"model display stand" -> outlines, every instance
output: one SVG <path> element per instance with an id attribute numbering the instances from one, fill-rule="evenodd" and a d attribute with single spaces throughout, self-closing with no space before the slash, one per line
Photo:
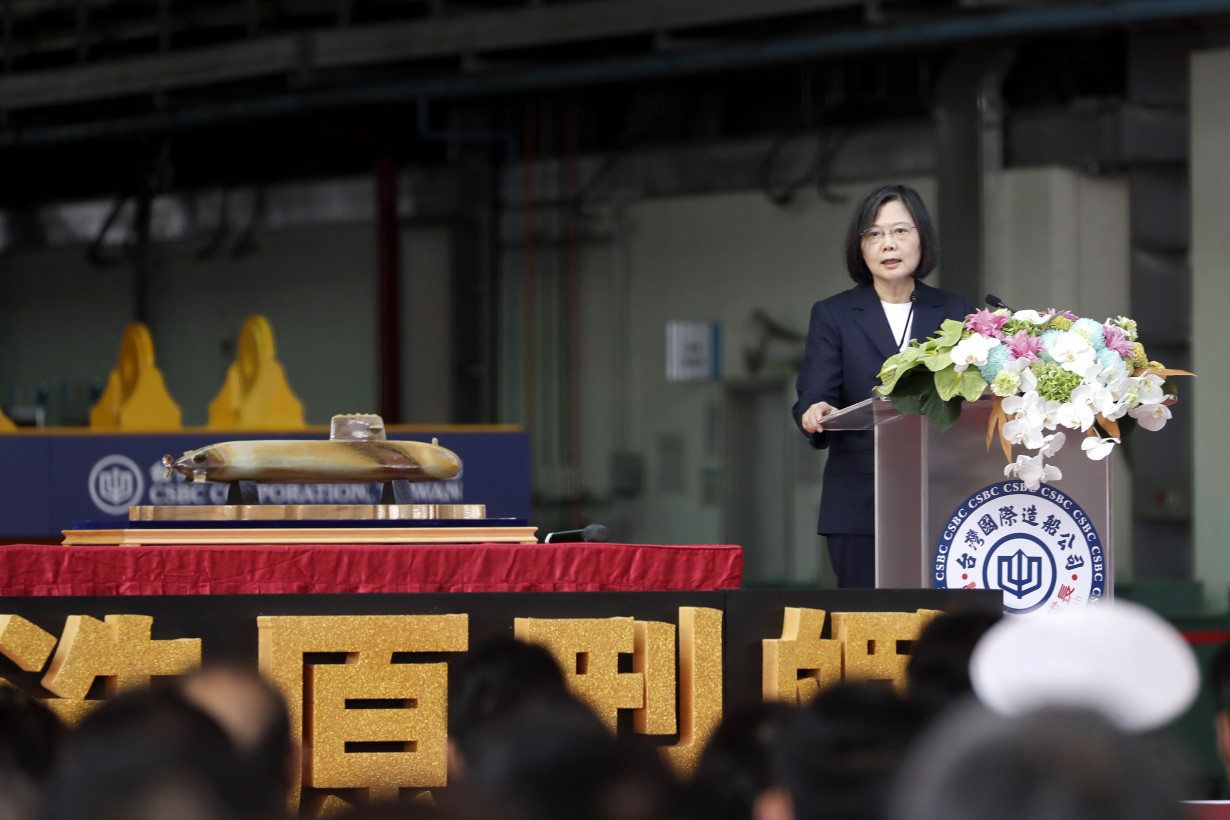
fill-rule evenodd
<path id="1" fill-rule="evenodd" d="M 334 415 L 328 441 L 257 441 L 225 442 L 190 451 L 177 459 L 165 455 L 163 465 L 192 482 L 221 482 L 229 484 L 226 505 L 155 505 L 130 507 L 128 527 L 105 527 L 88 524 L 64 532 L 64 545 L 292 544 L 536 543 L 535 529 L 520 519 L 487 519 L 485 504 L 446 505 L 412 503 L 412 483 L 444 480 L 460 475 L 461 463 L 457 455 L 433 442 L 388 441 L 381 417 L 372 414 Z M 381 504 L 260 504 L 259 485 L 263 483 L 349 483 L 383 483 Z"/>

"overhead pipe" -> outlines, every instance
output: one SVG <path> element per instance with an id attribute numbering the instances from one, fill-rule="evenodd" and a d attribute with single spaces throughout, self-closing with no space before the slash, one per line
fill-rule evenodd
<path id="1" fill-rule="evenodd" d="M 445 99 L 520 93 L 754 68 L 784 63 L 812 61 L 862 53 L 875 53 L 1091 29 L 1172 22 L 1230 14 L 1230 0 L 1126 0 L 1116 3 L 1097 3 L 1024 10 L 893 27 L 864 28 L 797 38 L 708 49 L 506 73 L 446 78 L 275 96 L 252 100 L 199 106 L 185 110 L 69 125 L 14 129 L 0 133 L 0 147 L 122 137 L 142 132 L 210 125 L 220 122 L 285 116 L 342 106 L 397 103 L 426 98 Z"/>
<path id="2" fill-rule="evenodd" d="M 515 161 L 519 153 L 519 140 L 513 132 L 501 130 L 453 129 L 445 130 L 432 127 L 430 120 L 430 107 L 433 99 L 421 96 L 417 100 L 417 115 L 416 124 L 418 138 L 428 141 L 467 144 L 503 144 L 506 162 L 511 163 Z"/>

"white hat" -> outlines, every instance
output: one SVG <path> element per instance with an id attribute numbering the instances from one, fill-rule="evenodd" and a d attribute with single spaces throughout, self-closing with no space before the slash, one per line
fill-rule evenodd
<path id="1" fill-rule="evenodd" d="M 1162 727 L 1181 715 L 1197 697 L 1201 678 L 1195 655 L 1180 634 L 1167 622 L 1143 606 L 1121 601 L 1029 619 L 1007 617 L 984 635 L 971 655 L 970 676 L 974 691 L 985 706 L 1001 715 L 1016 716 L 1044 706 L 1085 707 L 1099 712 L 1124 731 L 1141 732 Z"/>

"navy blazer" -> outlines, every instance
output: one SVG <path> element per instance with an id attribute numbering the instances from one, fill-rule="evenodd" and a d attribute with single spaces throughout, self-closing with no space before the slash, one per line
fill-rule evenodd
<path id="1" fill-rule="evenodd" d="M 861 285 L 813 304 L 804 358 L 797 380 L 797 399 L 792 412 L 799 429 L 803 413 L 816 402 L 824 401 L 840 409 L 869 397 L 883 362 L 899 351 L 878 296 L 872 285 Z M 812 447 L 828 447 L 830 452 L 825 470 L 818 533 L 874 534 L 874 433 L 861 431 L 808 434 Z M 961 319 L 974 311 L 972 305 L 965 299 L 916 281 L 912 337 L 921 340 L 936 332 L 945 319 Z"/>

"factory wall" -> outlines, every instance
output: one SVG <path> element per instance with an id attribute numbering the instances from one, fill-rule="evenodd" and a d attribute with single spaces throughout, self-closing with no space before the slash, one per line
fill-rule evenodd
<path id="1" fill-rule="evenodd" d="M 376 232 L 372 222 L 278 228 L 262 232 L 256 250 L 239 258 L 226 253 L 198 259 L 203 241 L 194 237 L 157 244 L 157 267 L 149 282 L 149 321 L 157 362 L 188 426 L 206 423 L 208 404 L 221 387 L 227 367 L 235 360 L 238 333 L 248 315 L 264 314 L 272 324 L 278 356 L 293 390 L 304 403 L 308 423 L 325 424 L 335 412 L 373 412 L 377 409 Z M 51 424 L 85 424 L 92 390 L 98 390 L 118 361 L 121 334 L 134 315 L 132 268 L 121 259 L 112 266 L 97 268 L 87 260 L 83 245 L 11 252 L 0 260 L 0 394 L 6 408 L 30 406 L 45 392 Z M 444 421 L 450 411 L 448 359 L 431 340 L 449 339 L 449 245 L 447 228 L 405 226 L 401 240 L 403 276 L 404 406 L 407 420 Z"/>

